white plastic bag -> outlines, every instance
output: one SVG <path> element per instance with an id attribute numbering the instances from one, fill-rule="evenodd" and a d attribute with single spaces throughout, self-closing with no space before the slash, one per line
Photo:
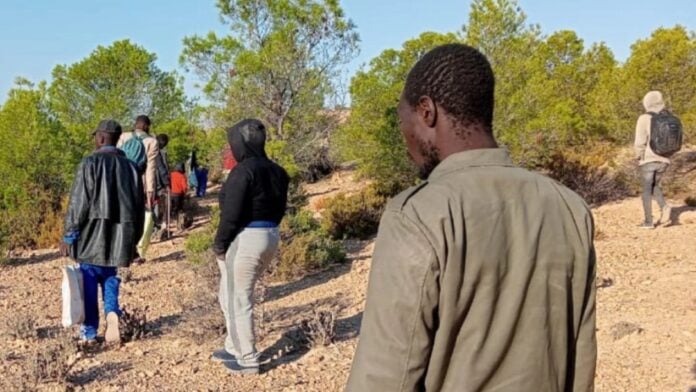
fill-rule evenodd
<path id="1" fill-rule="evenodd" d="M 84 308 L 83 279 L 82 272 L 77 264 L 63 266 L 62 293 L 62 323 L 63 327 L 67 328 L 73 325 L 79 324 L 84 321 Z"/>

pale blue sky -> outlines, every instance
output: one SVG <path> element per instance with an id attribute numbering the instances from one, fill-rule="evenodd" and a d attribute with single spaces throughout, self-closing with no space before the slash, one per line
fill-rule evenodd
<path id="1" fill-rule="evenodd" d="M 48 80 L 55 65 L 75 62 L 85 57 L 98 45 L 107 45 L 115 40 L 127 38 L 158 54 L 158 65 L 165 70 L 178 69 L 178 57 L 182 48 L 182 38 L 188 35 L 205 33 L 211 30 L 224 31 L 212 0 L 0 0 L 0 102 L 4 101 L 8 90 L 18 75 L 34 81 Z M 632 0 L 519 0 L 530 22 L 540 24 L 544 33 L 565 29 L 575 30 L 587 43 L 605 41 L 621 61 L 629 55 L 630 45 L 638 39 L 647 37 L 656 27 L 683 24 L 693 31 L 696 27 L 696 0 L 667 0 L 648 2 Z M 426 31 L 457 31 L 467 22 L 470 0 L 343 0 L 342 4 L 348 16 L 356 23 L 361 39 L 361 55 L 346 69 L 350 74 L 385 49 L 399 46 L 406 40 Z M 186 75 L 187 94 L 196 94 L 190 75 Z"/>

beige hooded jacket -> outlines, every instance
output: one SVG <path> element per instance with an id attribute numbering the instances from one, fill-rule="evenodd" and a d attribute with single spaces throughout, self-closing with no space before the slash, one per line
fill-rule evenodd
<path id="1" fill-rule="evenodd" d="M 636 126 L 635 142 L 634 145 L 636 157 L 639 161 L 639 165 L 643 165 L 654 162 L 660 162 L 669 164 L 671 162 L 668 158 L 655 154 L 650 147 L 650 133 L 652 117 L 649 113 L 658 113 L 664 110 L 665 106 L 662 94 L 658 91 L 651 91 L 643 98 L 643 103 L 646 113 L 641 115 L 638 120 Z"/>
<path id="2" fill-rule="evenodd" d="M 375 249 L 360 337 L 347 388 L 351 392 L 436 391 L 440 392 L 495 391 L 537 392 L 585 392 L 593 390 L 596 358 L 595 321 L 595 262 L 592 215 L 586 204 L 577 194 L 551 179 L 515 166 L 504 149 L 482 149 L 463 152 L 448 157 L 436 168 L 425 183 L 401 193 L 390 202 L 381 221 Z"/>

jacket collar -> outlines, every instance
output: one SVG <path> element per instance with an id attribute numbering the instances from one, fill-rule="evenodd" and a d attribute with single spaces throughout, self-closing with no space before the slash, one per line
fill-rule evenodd
<path id="1" fill-rule="evenodd" d="M 486 149 L 477 149 L 460 152 L 449 156 L 435 168 L 428 178 L 428 180 L 433 180 L 441 177 L 451 172 L 459 170 L 463 168 L 493 166 L 502 166 L 511 167 L 515 166 L 507 150 L 503 148 L 490 148 Z"/>

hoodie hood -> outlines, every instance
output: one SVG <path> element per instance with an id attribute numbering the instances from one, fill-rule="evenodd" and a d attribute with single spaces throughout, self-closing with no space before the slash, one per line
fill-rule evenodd
<path id="1" fill-rule="evenodd" d="M 231 147 L 235 160 L 240 163 L 247 159 L 254 158 L 267 158 L 265 151 L 266 129 L 261 121 L 254 119 L 245 119 L 227 130 L 228 143 Z"/>
<path id="2" fill-rule="evenodd" d="M 647 112 L 658 113 L 662 111 L 665 107 L 663 98 L 662 94 L 658 91 L 651 91 L 644 96 L 643 103 L 644 107 Z"/>

